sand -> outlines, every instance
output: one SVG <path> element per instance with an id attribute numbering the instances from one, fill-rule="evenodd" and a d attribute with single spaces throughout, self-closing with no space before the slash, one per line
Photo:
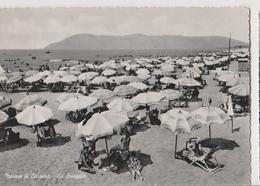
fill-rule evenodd
<path id="1" fill-rule="evenodd" d="M 54 184 L 61 185 L 248 185 L 250 178 L 250 116 L 234 117 L 234 128 L 239 128 L 239 131 L 231 133 L 230 125 L 224 125 L 212 126 L 212 138 L 222 138 L 236 141 L 239 146 L 233 150 L 220 150 L 213 154 L 221 164 L 222 162 L 225 166 L 221 171 L 212 175 L 195 166 L 191 166 L 182 160 L 178 160 L 174 158 L 174 149 L 175 137 L 172 132 L 159 126 L 148 125 L 147 129 L 132 136 L 130 150 L 139 150 L 146 156 L 145 165 L 142 172 L 145 180 L 143 182 L 138 179 L 134 182 L 128 172 L 123 172 L 119 174 L 100 170 L 97 174 L 93 175 L 79 171 L 74 161 L 78 159 L 80 142 L 75 136 L 75 132 L 77 125 L 66 120 L 64 112 L 57 110 L 59 104 L 56 100 L 60 93 L 41 92 L 37 94 L 48 100 L 47 106 L 53 110 L 54 114 L 54 118 L 60 121 L 55 127 L 56 131 L 62 135 L 55 146 L 47 147 L 36 147 L 36 135 L 31 133 L 30 128 L 23 126 L 14 127 L 15 131 L 20 132 L 20 137 L 27 140 L 24 145 L 20 147 L 6 148 L 0 147 L 0 185 L 11 185 L 15 184 L 32 185 L 50 185 Z M 216 82 L 212 80 L 213 74 L 209 76 L 204 76 L 208 83 L 206 87 L 200 91 L 200 97 L 211 96 L 216 105 L 222 97 Z M 208 127 L 203 127 L 190 134 L 182 134 L 178 136 L 178 150 L 183 149 L 187 140 L 191 137 L 198 136 L 203 139 L 208 137 Z M 26 93 L 15 93 L 13 94 L 3 94 L 12 99 L 15 105 Z M 121 136 L 113 136 L 108 142 L 110 147 L 118 143 Z M 99 140 L 97 144 L 97 150 L 105 150 L 105 145 L 104 140 Z M 185 110 L 193 110 L 200 107 L 201 103 L 190 103 L 190 107 Z M 17 178 L 11 178 L 11 176 L 17 176 Z"/>

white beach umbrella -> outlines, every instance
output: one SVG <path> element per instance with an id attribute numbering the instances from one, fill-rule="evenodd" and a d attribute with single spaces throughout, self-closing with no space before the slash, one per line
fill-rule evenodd
<path id="1" fill-rule="evenodd" d="M 141 93 L 131 99 L 134 102 L 138 104 L 146 104 L 153 103 L 161 101 L 164 97 L 161 93 L 155 92 L 149 92 L 147 93 Z"/>
<path id="2" fill-rule="evenodd" d="M 107 80 L 107 78 L 103 76 L 97 76 L 90 82 L 93 84 L 102 84 L 106 82 Z"/>
<path id="3" fill-rule="evenodd" d="M 67 83 L 75 82 L 79 79 L 75 76 L 73 75 L 66 75 L 62 77 L 61 80 L 62 82 Z"/>
<path id="4" fill-rule="evenodd" d="M 34 75 L 33 75 L 23 80 L 26 82 L 31 83 L 36 82 L 41 80 L 43 76 L 42 77 L 39 73 Z"/>
<path id="5" fill-rule="evenodd" d="M 108 89 L 104 89 L 100 88 L 101 89 L 94 90 L 89 96 L 95 97 L 102 100 L 105 99 L 111 98 L 111 97 L 115 96 L 115 93 L 112 91 Z"/>
<path id="6" fill-rule="evenodd" d="M 141 82 L 132 82 L 127 85 L 129 85 L 135 87 L 137 89 L 141 90 L 145 90 L 149 88 L 147 85 Z"/>
<path id="7" fill-rule="evenodd" d="M 150 73 L 149 70 L 148 70 L 144 68 L 139 68 L 136 72 L 136 74 L 141 75 L 146 75 Z"/>
<path id="8" fill-rule="evenodd" d="M 183 93 L 177 90 L 169 89 L 163 89 L 165 90 L 161 90 L 160 93 L 164 96 L 165 96 L 166 99 L 171 100 L 177 99 L 181 97 L 183 94 Z"/>
<path id="9" fill-rule="evenodd" d="M 83 73 L 78 76 L 79 80 L 91 80 L 95 77 L 99 75 L 98 74 L 97 72 L 86 72 L 84 73 Z"/>
<path id="10" fill-rule="evenodd" d="M 151 78 L 151 75 L 147 74 L 138 74 L 138 76 L 137 77 L 143 80 L 147 80 L 147 79 Z"/>
<path id="11" fill-rule="evenodd" d="M 174 78 L 170 77 L 164 77 L 160 79 L 160 83 L 161 82 L 165 84 L 174 84 L 176 80 Z"/>
<path id="12" fill-rule="evenodd" d="M 35 95 L 27 95 L 20 100 L 15 106 L 15 108 L 17 111 L 21 111 L 25 109 L 27 107 L 33 105 L 42 105 L 48 101 L 42 97 L 38 95 L 34 94 Z"/>
<path id="13" fill-rule="evenodd" d="M 62 103 L 70 99 L 71 98 L 78 96 L 78 94 L 76 93 L 65 93 L 61 94 L 61 95 L 57 97 L 57 101 L 60 103 Z"/>
<path id="14" fill-rule="evenodd" d="M 17 118 L 18 123 L 28 125 L 30 126 L 39 124 L 44 122 L 50 119 L 53 115 L 53 114 L 50 108 L 37 105 L 31 105 L 26 108 L 20 113 L 16 115 L 16 120 Z"/>
<path id="15" fill-rule="evenodd" d="M 228 92 L 234 95 L 241 96 L 246 96 L 250 95 L 250 89 L 249 84 L 241 84 L 237 85 L 228 89 Z"/>
<path id="16" fill-rule="evenodd" d="M 174 81 L 176 82 L 174 84 L 182 86 L 194 87 L 195 86 L 201 86 L 201 83 L 191 78 L 180 78 Z"/>
<path id="17" fill-rule="evenodd" d="M 103 112 L 99 113 L 95 113 L 87 122 L 84 126 L 83 123 L 84 119 L 80 124 L 79 122 L 76 134 L 79 138 L 81 136 L 90 137 L 96 139 L 104 137 L 115 134 L 116 132 L 126 125 L 126 124 L 129 120 L 126 112 L 122 112 L 110 110 L 108 111 Z"/>
<path id="18" fill-rule="evenodd" d="M 121 98 L 117 98 L 113 100 L 107 105 L 107 107 L 109 110 L 124 111 L 133 111 L 133 107 L 132 106 L 129 102 L 130 102 L 130 100 Z"/>
<path id="19" fill-rule="evenodd" d="M 50 74 L 47 78 L 45 78 L 43 82 L 47 84 L 56 83 L 61 81 L 61 79 L 59 75 L 57 74 L 52 74 L 54 73 Z"/>
<path id="20" fill-rule="evenodd" d="M 139 90 L 135 88 L 135 87 L 127 85 L 123 85 L 115 87 L 114 92 L 116 95 L 123 96 L 134 94 Z"/>
<path id="21" fill-rule="evenodd" d="M 81 110 L 97 103 L 97 98 L 89 96 L 75 96 L 77 97 L 73 97 L 64 102 L 59 105 L 58 109 L 64 111 L 72 111 Z"/>
<path id="22" fill-rule="evenodd" d="M 9 118 L 9 116 L 4 112 L 0 110 L 0 124 L 6 122 Z"/>
<path id="23" fill-rule="evenodd" d="M 200 124 L 205 125 L 209 127 L 209 138 L 211 138 L 211 125 L 216 124 L 223 124 L 230 120 L 230 119 L 226 113 L 224 111 L 217 107 L 212 107 L 208 106 L 210 107 L 202 107 L 193 111 L 191 114 L 192 117 L 194 121 L 198 122 Z"/>
<path id="24" fill-rule="evenodd" d="M 111 69 L 106 69 L 108 70 L 104 70 L 102 73 L 102 75 L 106 76 L 110 76 L 116 74 L 116 71 Z"/>

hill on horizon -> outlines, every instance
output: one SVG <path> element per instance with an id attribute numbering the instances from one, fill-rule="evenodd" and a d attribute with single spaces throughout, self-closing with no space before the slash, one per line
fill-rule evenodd
<path id="1" fill-rule="evenodd" d="M 186 50 L 203 49 L 211 49 L 228 48 L 228 38 L 220 36 L 202 36 L 192 37 L 177 35 L 152 36 L 141 34 L 136 34 L 121 36 L 108 36 L 104 35 L 84 34 L 77 34 L 54 43 L 48 45 L 43 49 L 54 50 L 175 50 L 182 49 Z M 231 39 L 231 47 L 248 46 L 248 43 L 242 41 Z"/>

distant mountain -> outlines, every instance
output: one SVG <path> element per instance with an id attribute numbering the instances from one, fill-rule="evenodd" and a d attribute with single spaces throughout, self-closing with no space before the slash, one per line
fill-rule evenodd
<path id="1" fill-rule="evenodd" d="M 56 50 L 118 50 L 157 50 L 186 49 L 207 49 L 228 48 L 228 37 L 212 36 L 189 37 L 178 35 L 149 36 L 142 34 L 136 34 L 121 36 L 107 36 L 103 35 L 83 34 L 79 34 L 67 38 L 58 42 L 53 43 L 48 45 L 43 49 Z M 248 45 L 248 43 L 232 39 L 231 43 L 232 47 L 237 46 L 243 46 Z"/>

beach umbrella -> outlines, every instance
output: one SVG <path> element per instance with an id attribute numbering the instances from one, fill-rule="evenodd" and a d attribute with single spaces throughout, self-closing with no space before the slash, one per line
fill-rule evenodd
<path id="1" fill-rule="evenodd" d="M 124 78 L 126 82 L 131 82 L 129 83 L 134 82 L 138 82 L 142 81 L 139 77 L 135 76 L 124 76 Z"/>
<path id="2" fill-rule="evenodd" d="M 12 77 L 8 79 L 6 83 L 8 84 L 13 83 L 20 81 L 23 77 L 24 76 L 12 76 Z"/>
<path id="3" fill-rule="evenodd" d="M 9 119 L 9 116 L 4 112 L 0 110 L 0 124 L 4 123 L 5 122 Z"/>
<path id="4" fill-rule="evenodd" d="M 146 75 L 150 73 L 149 70 L 148 70 L 144 68 L 139 68 L 136 72 L 136 74 L 141 75 Z"/>
<path id="5" fill-rule="evenodd" d="M 142 80 L 146 80 L 150 78 L 152 76 L 148 74 L 138 74 L 138 76 L 136 76 Z"/>
<path id="6" fill-rule="evenodd" d="M 7 106 L 11 105 L 12 101 L 12 100 L 4 96 L 0 96 L 0 109 L 2 109 Z"/>
<path id="7" fill-rule="evenodd" d="M 114 92 L 108 89 L 104 89 L 100 88 L 100 89 L 95 90 L 88 96 L 96 97 L 97 99 L 101 99 L 101 100 L 110 98 L 114 96 L 115 96 Z"/>
<path id="8" fill-rule="evenodd" d="M 149 92 L 147 93 L 141 93 L 131 99 L 134 102 L 138 104 L 146 104 L 153 103 L 161 101 L 164 97 L 161 93 L 155 92 Z"/>
<path id="9" fill-rule="evenodd" d="M 183 93 L 177 90 L 169 89 L 163 89 L 165 90 L 161 90 L 160 93 L 164 96 L 165 96 L 166 99 L 170 100 L 174 100 L 180 98 L 183 94 Z"/>
<path id="10" fill-rule="evenodd" d="M 47 100 L 43 98 L 42 97 L 35 94 L 36 95 L 27 95 L 23 98 L 15 105 L 15 109 L 18 111 L 22 111 L 23 110 L 27 107 L 31 105 L 42 105 L 47 102 Z"/>
<path id="11" fill-rule="evenodd" d="M 95 77 L 99 75 L 98 74 L 97 72 L 86 72 L 84 73 L 83 73 L 78 76 L 79 80 L 91 80 Z"/>
<path id="12" fill-rule="evenodd" d="M 165 65 L 161 66 L 161 70 L 165 72 L 174 72 L 175 70 L 175 69 L 174 65 L 173 65 L 167 64 L 169 65 Z"/>
<path id="13" fill-rule="evenodd" d="M 1 65 L 0 66 L 0 74 L 3 73 L 5 73 L 5 71 Z"/>
<path id="14" fill-rule="evenodd" d="M 11 75 L 12 76 L 23 76 L 24 74 L 25 73 L 18 71 L 14 71 L 16 72 L 12 72 Z"/>
<path id="15" fill-rule="evenodd" d="M 0 84 L 2 82 L 6 82 L 8 79 L 6 75 L 4 74 L 0 74 Z"/>
<path id="16" fill-rule="evenodd" d="M 103 76 L 97 76 L 90 82 L 93 84 L 102 84 L 106 82 L 107 78 Z"/>
<path id="17" fill-rule="evenodd" d="M 145 90 L 149 88 L 147 85 L 141 82 L 132 82 L 127 85 L 132 86 L 135 88 L 139 90 Z"/>
<path id="18" fill-rule="evenodd" d="M 79 94 L 75 93 L 65 93 L 61 94 L 61 95 L 57 97 L 57 101 L 60 103 L 64 102 L 70 99 L 71 98 L 75 97 Z"/>
<path id="19" fill-rule="evenodd" d="M 116 94 L 120 96 L 124 96 L 134 94 L 139 90 L 134 87 L 129 85 L 122 85 L 120 86 L 115 87 L 114 92 Z"/>
<path id="20" fill-rule="evenodd" d="M 43 72 L 39 72 L 38 74 L 43 77 L 43 76 L 47 76 L 51 74 L 52 73 L 48 70 L 44 70 Z"/>
<path id="21" fill-rule="evenodd" d="M 105 111 L 100 113 L 96 113 L 87 121 L 85 125 L 83 125 L 83 120 L 82 122 L 78 124 L 78 128 L 76 133 L 79 138 L 79 136 L 90 137 L 96 139 L 112 135 L 114 134 L 123 127 L 124 127 L 129 120 L 128 115 L 127 117 L 127 112 L 122 112 L 111 110 L 107 111 Z"/>
<path id="22" fill-rule="evenodd" d="M 66 75 L 62 77 L 61 80 L 62 82 L 67 83 L 75 82 L 79 79 L 75 76 L 73 75 Z"/>
<path id="23" fill-rule="evenodd" d="M 126 66 L 125 70 L 126 68 L 126 71 L 134 70 L 138 68 L 140 66 L 137 64 L 133 64 Z"/>
<path id="24" fill-rule="evenodd" d="M 50 74 L 47 78 L 45 78 L 43 82 L 47 84 L 56 83 L 61 81 L 61 79 L 59 75 L 57 74 L 52 74 L 54 73 Z"/>
<path id="25" fill-rule="evenodd" d="M 30 126 L 39 124 L 44 122 L 50 119 L 53 115 L 53 114 L 50 108 L 42 106 L 36 105 L 31 105 L 24 109 L 23 111 L 16 115 L 16 120 L 17 118 L 18 123 L 23 124 Z"/>
<path id="26" fill-rule="evenodd" d="M 220 74 L 217 78 L 219 81 L 226 82 L 231 81 L 238 78 L 240 76 L 238 74 L 234 73 L 222 73 L 224 74 Z"/>
<path id="27" fill-rule="evenodd" d="M 111 69 L 106 69 L 108 70 L 104 70 L 102 73 L 102 75 L 106 76 L 110 76 L 116 74 L 116 71 Z"/>
<path id="28" fill-rule="evenodd" d="M 224 111 L 217 107 L 213 107 L 209 106 L 210 107 L 202 107 L 193 111 L 191 114 L 192 117 L 194 121 L 198 122 L 199 124 L 206 125 L 209 127 L 209 138 L 211 138 L 211 125 L 216 124 L 223 124 L 230 120 L 230 119 L 226 113 Z"/>
<path id="29" fill-rule="evenodd" d="M 160 76 L 160 75 L 164 75 L 164 72 L 162 70 L 156 69 L 153 71 L 153 75 Z"/>
<path id="30" fill-rule="evenodd" d="M 109 154 L 107 142 L 107 138 L 106 137 L 114 134 L 121 130 L 127 123 L 129 119 L 126 112 L 122 112 L 110 110 L 103 112 L 99 113 L 95 113 L 84 125 L 84 119 L 80 124 L 79 122 L 78 127 L 76 132 L 76 136 L 81 137 L 90 137 L 94 139 L 105 138 L 105 140 L 107 156 L 109 159 Z M 109 163 L 110 165 L 110 160 Z"/>
<path id="31" fill-rule="evenodd" d="M 250 78 L 248 77 L 242 77 L 244 78 L 240 77 L 236 77 L 238 78 L 231 79 L 231 80 L 226 82 L 226 86 L 235 86 L 241 84 L 245 85 L 249 85 L 250 83 Z"/>
<path id="32" fill-rule="evenodd" d="M 70 74 L 66 71 L 63 71 L 59 70 L 60 71 L 55 71 L 52 73 L 59 75 L 60 76 L 64 76 Z"/>
<path id="33" fill-rule="evenodd" d="M 97 103 L 97 98 L 89 96 L 75 96 L 77 97 L 73 97 L 64 102 L 59 105 L 58 109 L 64 111 L 72 111 L 81 110 Z"/>
<path id="34" fill-rule="evenodd" d="M 174 84 L 181 86 L 189 86 L 187 87 L 201 86 L 200 82 L 197 81 L 191 78 L 180 78 L 174 81 L 176 82 Z"/>
<path id="35" fill-rule="evenodd" d="M 194 69 L 189 68 L 189 69 L 186 70 L 182 75 L 182 77 L 192 78 L 194 78 L 192 79 L 197 78 L 201 76 L 199 71 L 198 71 Z"/>
<path id="36" fill-rule="evenodd" d="M 70 74 L 77 76 L 81 74 L 81 71 L 77 71 L 73 70 L 75 71 L 69 71 Z"/>
<path id="37" fill-rule="evenodd" d="M 250 89 L 249 84 L 241 84 L 237 85 L 228 89 L 228 92 L 234 95 L 241 96 L 248 96 L 250 93 Z"/>
<path id="38" fill-rule="evenodd" d="M 174 134 L 175 132 L 175 157 L 176 159 L 177 146 L 178 134 L 183 133 L 191 133 L 191 128 L 192 122 L 193 122 L 189 112 L 179 109 L 174 109 L 170 110 L 164 114 L 160 115 L 161 125 L 161 126 L 170 129 Z"/>
<path id="39" fill-rule="evenodd" d="M 26 72 L 25 75 L 27 77 L 34 75 L 40 72 L 36 70 L 30 70 Z"/>
<path id="40" fill-rule="evenodd" d="M 128 82 L 126 81 L 125 80 L 124 76 L 114 76 L 109 78 L 108 77 L 107 82 L 112 83 L 120 84 L 124 82 Z"/>
<path id="41" fill-rule="evenodd" d="M 36 74 L 31 76 L 23 80 L 28 83 L 33 83 L 41 80 L 42 78 L 42 76 L 38 73 Z"/>
<path id="42" fill-rule="evenodd" d="M 124 111 L 133 111 L 133 107 L 132 106 L 129 102 L 131 100 L 121 98 L 117 98 L 113 100 L 107 105 L 107 107 L 109 110 Z"/>
<path id="43" fill-rule="evenodd" d="M 67 67 L 63 66 L 65 67 L 60 67 L 59 70 L 61 71 L 65 71 L 69 69 L 69 67 Z"/>
<path id="44" fill-rule="evenodd" d="M 171 77 L 164 77 L 160 79 L 160 83 L 161 82 L 165 84 L 174 84 L 175 83 L 175 79 Z"/>

